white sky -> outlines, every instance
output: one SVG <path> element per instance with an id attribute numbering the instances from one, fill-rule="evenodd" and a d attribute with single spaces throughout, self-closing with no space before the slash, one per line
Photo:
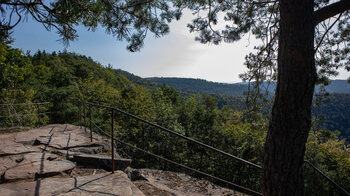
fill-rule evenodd
<path id="1" fill-rule="evenodd" d="M 79 39 L 71 43 L 67 50 L 73 52 L 88 56 L 104 65 L 110 64 L 117 69 L 119 68 L 142 77 L 175 77 L 198 78 L 205 79 L 210 81 L 232 83 L 237 82 L 241 82 L 238 75 L 246 70 L 244 64 L 244 58 L 253 48 L 256 43 L 252 36 L 248 42 L 247 36 L 243 37 L 241 41 L 229 44 L 223 43 L 218 46 L 214 45 L 204 45 L 194 41 L 195 34 L 190 34 L 186 26 L 190 21 L 192 15 L 187 13 L 183 16 L 181 21 L 174 21 L 170 26 L 170 34 L 157 39 L 148 35 L 144 46 L 140 52 L 133 53 L 126 51 L 126 43 L 118 41 L 113 36 L 106 34 L 103 29 L 99 29 L 95 32 L 89 32 L 84 28 L 78 28 Z M 55 32 L 48 32 L 39 24 L 28 19 L 28 22 L 21 23 L 15 29 L 13 36 L 15 39 L 14 47 L 20 48 L 24 51 L 28 50 L 35 52 L 38 50 L 45 50 L 49 52 L 64 50 L 64 46 L 60 43 L 56 41 L 59 37 Z M 343 71 L 336 79 L 345 79 L 350 76 L 349 72 Z"/>

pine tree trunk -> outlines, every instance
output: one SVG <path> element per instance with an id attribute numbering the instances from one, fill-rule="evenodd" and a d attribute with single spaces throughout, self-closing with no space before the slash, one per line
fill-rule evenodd
<path id="1" fill-rule="evenodd" d="M 278 59 L 278 77 L 274 103 L 272 111 L 272 115 L 266 140 L 263 167 L 263 194 L 271 196 L 278 195 L 288 196 L 289 195 L 304 195 L 304 185 L 302 173 L 302 167 L 305 150 L 305 145 L 311 125 L 311 106 L 316 76 L 316 72 L 314 58 L 314 37 L 313 14 L 313 0 L 280 0 L 280 29 Z"/>

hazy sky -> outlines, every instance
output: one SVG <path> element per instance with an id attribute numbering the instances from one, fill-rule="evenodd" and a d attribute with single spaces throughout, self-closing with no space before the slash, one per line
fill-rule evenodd
<path id="1" fill-rule="evenodd" d="M 239 42 L 229 44 L 223 43 L 218 46 L 214 45 L 205 45 L 195 41 L 194 42 L 195 34 L 190 34 L 186 26 L 192 15 L 186 14 L 181 21 L 173 22 L 170 26 L 170 34 L 160 38 L 155 38 L 150 34 L 147 38 L 144 46 L 140 52 L 133 53 L 126 51 L 126 43 L 118 41 L 111 35 L 106 34 L 102 28 L 94 32 L 89 32 L 83 27 L 78 29 L 79 39 L 71 43 L 67 50 L 88 56 L 104 65 L 110 64 L 117 69 L 119 68 L 142 77 L 176 77 L 199 78 L 217 82 L 227 82 L 229 83 L 240 82 L 238 75 L 246 70 L 243 64 L 245 55 L 251 51 L 256 43 L 252 38 L 248 41 L 246 36 Z M 60 37 L 54 32 L 47 32 L 43 26 L 33 21 L 29 18 L 27 22 L 20 23 L 15 29 L 13 36 L 15 38 L 14 47 L 20 48 L 24 51 L 28 50 L 35 52 L 38 50 L 45 50 L 49 52 L 64 50 L 64 46 L 59 42 L 55 41 Z M 349 73 L 343 72 L 338 79 L 344 79 L 350 76 Z"/>

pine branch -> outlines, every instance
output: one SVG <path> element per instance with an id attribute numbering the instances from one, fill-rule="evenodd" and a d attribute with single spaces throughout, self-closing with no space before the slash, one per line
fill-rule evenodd
<path id="1" fill-rule="evenodd" d="M 321 39 L 317 45 L 316 49 L 314 50 L 317 51 L 318 49 L 321 45 L 325 37 L 330 30 L 331 29 L 332 29 L 334 25 L 338 22 L 342 15 L 343 14 L 340 14 L 337 19 L 333 22 L 331 26 L 327 28 L 326 32 L 324 33 Z"/>
<path id="2" fill-rule="evenodd" d="M 348 10 L 350 10 L 350 1 L 348 0 L 341 0 L 337 2 L 321 8 L 314 12 L 314 26 L 327 19 L 336 15 L 344 12 Z"/>

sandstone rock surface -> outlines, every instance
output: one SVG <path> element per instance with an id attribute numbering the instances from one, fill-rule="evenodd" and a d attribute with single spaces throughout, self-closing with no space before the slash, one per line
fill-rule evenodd
<path id="1" fill-rule="evenodd" d="M 24 144 L 18 143 L 13 141 L 8 138 L 0 138 L 0 156 L 12 155 L 19 154 L 27 153 L 31 152 L 35 152 L 36 150 L 29 147 L 22 145 Z"/>
<path id="2" fill-rule="evenodd" d="M 218 186 L 210 182 L 205 180 L 201 180 L 182 173 L 178 173 L 166 171 L 147 169 L 138 169 L 137 171 L 147 180 L 138 180 L 133 182 L 145 195 L 154 196 L 209 196 L 245 196 L 245 194 L 229 189 Z"/>
<path id="3" fill-rule="evenodd" d="M 54 125 L 50 125 L 39 128 L 35 128 L 28 131 L 20 132 L 16 134 L 15 138 L 15 142 L 24 144 L 28 145 L 32 145 L 38 136 L 49 136 L 52 132 L 55 127 Z"/>
<path id="4" fill-rule="evenodd" d="M 0 135 L 0 184 L 9 181 L 25 179 L 32 179 L 56 175 L 71 171 L 76 165 L 67 159 L 69 154 L 73 154 L 81 151 L 95 153 L 104 151 L 103 139 L 99 136 L 93 135 L 95 140 L 92 144 L 89 137 L 90 133 L 77 126 L 64 124 L 65 125 L 55 124 L 51 124 L 40 128 L 36 128 L 26 131 Z M 51 154 L 60 151 L 62 156 L 60 157 L 54 154 Z M 79 148 L 75 146 L 86 146 Z"/>
<path id="5" fill-rule="evenodd" d="M 93 141 L 91 142 L 89 130 L 85 132 L 83 128 L 81 130 L 78 126 L 70 125 L 58 125 L 54 127 L 48 133 L 50 134 L 43 134 L 35 137 L 35 144 L 41 144 L 61 150 L 66 150 L 68 149 L 72 151 L 77 151 L 81 150 L 86 152 L 88 148 L 93 147 L 93 153 L 101 152 L 105 150 L 106 146 L 103 141 L 102 137 L 94 133 L 93 134 Z M 45 129 L 49 130 L 50 126 Z"/>
<path id="6" fill-rule="evenodd" d="M 32 195 L 56 195 L 60 196 L 81 195 L 107 195 L 130 196 L 143 196 L 144 194 L 128 179 L 126 174 L 118 170 L 115 174 L 108 173 L 104 173 L 93 175 L 87 176 L 83 176 L 72 178 L 47 178 L 47 179 L 30 182 L 19 183 L 13 184 L 4 184 L 0 185 L 0 192 L 2 196 Z"/>
<path id="7" fill-rule="evenodd" d="M 229 195 L 240 196 L 245 195 L 229 189 L 223 188 L 204 180 L 199 180 L 184 174 L 165 171 L 146 169 L 136 169 L 129 168 L 125 170 L 125 173 L 119 170 L 112 174 L 104 169 L 110 170 L 111 158 L 102 154 L 109 150 L 109 142 L 97 134 L 93 134 L 93 142 L 90 141 L 90 131 L 73 125 L 63 124 L 54 124 L 26 131 L 7 134 L 0 134 L 0 184 L 0 196 L 35 195 L 106 195 L 137 196 L 146 195 L 150 196 L 197 195 Z M 121 159 L 117 153 L 115 162 L 116 169 L 123 169 L 131 164 L 131 159 Z"/>
<path id="8" fill-rule="evenodd" d="M 96 167 L 103 168 L 107 170 L 111 170 L 112 169 L 111 166 L 112 161 L 111 160 L 111 156 L 101 155 L 96 155 L 98 154 L 93 155 L 87 154 L 75 154 L 72 160 L 80 164 L 81 165 L 92 165 Z M 114 160 L 115 170 L 123 170 L 130 166 L 131 162 L 131 159 L 125 159 L 118 157 L 117 156 Z"/>
<path id="9" fill-rule="evenodd" d="M 58 157 L 52 154 L 43 152 L 44 153 L 30 153 L 25 155 L 20 162 L 18 161 L 14 161 L 18 164 L 15 164 L 10 168 L 6 170 L 4 177 L 4 181 L 11 180 L 15 180 L 32 178 L 50 176 L 56 175 L 62 172 L 66 172 L 72 170 L 76 165 L 72 162 L 68 160 L 54 160 Z"/>

